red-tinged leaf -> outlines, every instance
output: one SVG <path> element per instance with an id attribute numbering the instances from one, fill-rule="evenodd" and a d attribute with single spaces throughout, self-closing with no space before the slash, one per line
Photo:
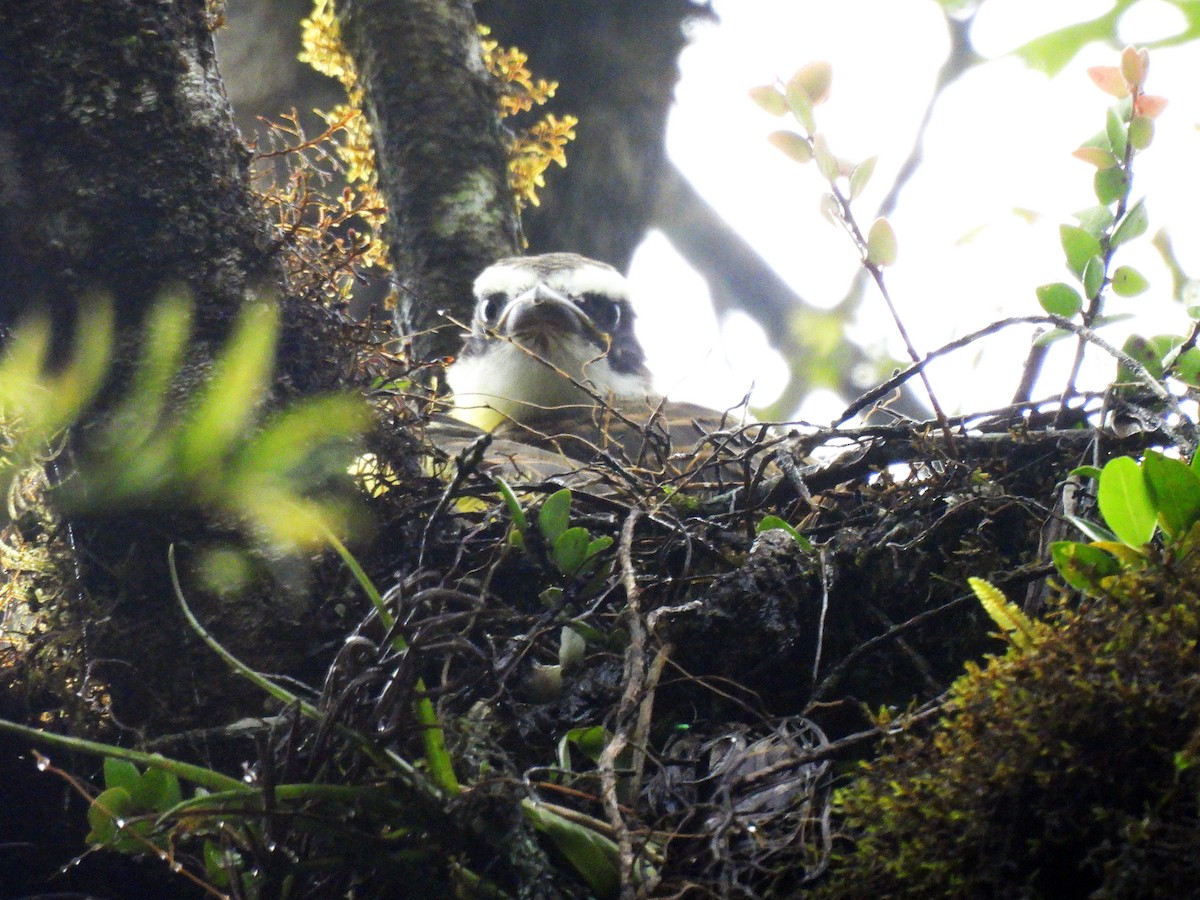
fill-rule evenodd
<path id="1" fill-rule="evenodd" d="M 1072 153 L 1074 157 L 1099 169 L 1107 169 L 1115 166 L 1117 161 L 1112 152 L 1106 149 L 1091 147 L 1081 147 Z"/>
<path id="2" fill-rule="evenodd" d="M 788 105 L 785 98 L 778 88 L 772 85 L 752 87 L 748 92 L 750 97 L 760 108 L 774 116 L 784 116 L 788 111 Z"/>
<path id="3" fill-rule="evenodd" d="M 1149 119 L 1154 119 L 1158 117 L 1168 104 L 1167 98 L 1161 96 L 1151 95 L 1141 95 L 1136 98 L 1134 105 L 1134 111 L 1136 115 L 1145 117 Z"/>
<path id="4" fill-rule="evenodd" d="M 1148 54 L 1132 46 L 1126 46 L 1122 53 L 1120 63 L 1120 71 L 1126 83 L 1130 88 L 1139 87 L 1144 83 L 1148 61 Z"/>
<path id="5" fill-rule="evenodd" d="M 823 60 L 804 65 L 793 77 L 792 81 L 802 88 L 806 94 L 812 106 L 817 106 L 827 100 L 830 92 L 832 76 L 831 64 Z"/>
<path id="6" fill-rule="evenodd" d="M 1117 98 L 1123 98 L 1129 95 L 1130 91 L 1121 72 L 1117 67 L 1107 66 L 1094 66 L 1087 70 L 1088 75 L 1101 90 Z"/>
<path id="7" fill-rule="evenodd" d="M 786 155 L 798 162 L 805 163 L 812 159 L 812 148 L 808 140 L 796 133 L 784 130 L 771 132 L 767 139 L 770 143 Z"/>
<path id="8" fill-rule="evenodd" d="M 895 233 L 889 222 L 884 218 L 878 218 L 873 222 L 867 237 L 867 249 L 866 262 L 881 267 L 891 266 L 896 260 L 898 252 L 898 245 Z"/>

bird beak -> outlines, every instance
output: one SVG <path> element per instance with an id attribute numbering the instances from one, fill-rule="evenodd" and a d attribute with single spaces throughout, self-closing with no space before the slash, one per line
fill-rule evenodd
<path id="1" fill-rule="evenodd" d="M 502 314 L 496 326 L 497 331 L 512 336 L 581 334 L 588 330 L 589 323 L 579 309 L 564 295 L 542 284 L 538 285 L 511 301 Z"/>

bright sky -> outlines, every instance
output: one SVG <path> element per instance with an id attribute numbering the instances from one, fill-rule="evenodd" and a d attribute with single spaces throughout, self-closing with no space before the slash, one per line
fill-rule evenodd
<path id="1" fill-rule="evenodd" d="M 871 185 L 854 207 L 864 229 L 908 152 L 947 46 L 945 28 L 934 0 L 715 0 L 721 23 L 699 26 L 681 61 L 683 75 L 668 132 L 668 149 L 677 166 L 808 302 L 828 308 L 842 299 L 859 263 L 847 236 L 817 212 L 824 185 L 813 165 L 798 166 L 766 143 L 766 134 L 787 124 L 760 111 L 747 97 L 748 88 L 788 76 L 807 61 L 828 60 L 834 71 L 832 99 L 817 109 L 817 123 L 839 158 L 880 157 Z M 899 236 L 900 260 L 887 274 L 889 288 L 919 350 L 929 350 L 1003 316 L 1041 313 L 1033 290 L 1042 283 L 1070 280 L 1059 249 L 1058 226 L 1095 201 L 1091 191 L 1093 168 L 1070 157 L 1071 151 L 1102 128 L 1109 99 L 1091 84 L 1086 68 L 1117 63 L 1117 51 L 1092 44 L 1052 81 L 1005 54 L 1028 39 L 1110 10 L 1110 0 L 986 0 L 974 25 L 974 46 L 989 59 L 942 95 L 926 138 L 926 162 L 905 188 L 892 221 Z M 702 280 L 690 271 L 661 234 L 653 234 L 638 252 L 631 271 L 635 296 L 656 298 L 639 304 L 639 330 L 661 387 L 673 397 L 720 407 L 735 404 L 752 384 L 754 405 L 768 404 L 781 390 L 787 369 L 754 321 L 738 313 L 718 324 Z M 1134 265 L 1152 282 L 1150 291 L 1134 299 L 1109 298 L 1108 313 L 1137 313 L 1138 321 L 1110 327 L 1103 334 L 1119 346 L 1128 333 L 1183 333 L 1187 321 L 1184 309 L 1170 301 L 1170 277 L 1148 240 L 1160 227 L 1168 229 L 1183 265 L 1200 278 L 1200 46 L 1153 50 L 1147 90 L 1171 101 L 1157 123 L 1154 143 L 1135 163 L 1134 197 L 1149 196 L 1150 233 L 1119 251 L 1115 262 Z M 1015 389 L 1032 332 L 1014 329 L 929 371 L 946 410 L 986 410 L 1006 404 Z M 1122 39 L 1132 43 L 1173 34 L 1183 28 L 1179 10 L 1159 0 L 1142 0 L 1122 19 Z M 905 354 L 878 293 L 870 290 L 855 335 L 901 359 Z M 1048 362 L 1036 395 L 1056 393 L 1064 383 L 1073 344 L 1061 341 Z M 820 424 L 838 415 L 844 404 L 835 397 L 817 395 L 806 401 L 799 415 Z M 1093 349 L 1086 383 L 1096 387 L 1112 378 L 1115 364 Z"/>

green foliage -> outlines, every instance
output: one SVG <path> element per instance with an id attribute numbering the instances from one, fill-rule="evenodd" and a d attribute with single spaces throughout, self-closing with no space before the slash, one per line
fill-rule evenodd
<path id="1" fill-rule="evenodd" d="M 989 617 L 1002 629 L 1004 635 L 1016 650 L 1026 650 L 1032 648 L 1039 636 L 1037 628 L 1021 609 L 1006 598 L 1002 591 L 984 579 L 972 577 L 967 581 Z"/>
<path id="2" fill-rule="evenodd" d="M 172 772 L 151 767 L 142 772 L 131 762 L 106 756 L 103 767 L 105 790 L 94 798 L 87 814 L 90 830 L 85 840 L 88 844 L 127 853 L 145 852 L 149 847 L 167 850 L 167 837 L 157 825 L 157 818 L 175 807 L 183 800 L 179 779 Z"/>
<path id="3" fill-rule="evenodd" d="M 148 317 L 141 356 L 125 396 L 90 441 L 77 473 L 56 491 L 56 499 L 70 513 L 129 512 L 146 508 L 192 508 L 240 524 L 250 536 L 282 551 L 304 550 L 324 543 L 326 531 L 348 532 L 360 516 L 347 470 L 354 457 L 356 440 L 372 422 L 368 407 L 352 397 L 331 395 L 304 399 L 260 422 L 259 409 L 269 389 L 280 316 L 276 304 L 260 300 L 247 303 L 204 385 L 180 408 L 171 390 L 181 368 L 191 326 L 191 303 L 179 292 L 160 299 Z"/>
<path id="4" fill-rule="evenodd" d="M 794 527 L 778 516 L 772 515 L 766 515 L 761 519 L 756 528 L 757 533 L 762 533 L 771 530 L 782 530 L 789 534 L 800 547 L 807 552 L 812 552 L 814 548 L 810 540 L 802 534 Z"/>
<path id="5" fill-rule="evenodd" d="M 1191 545 L 1200 517 L 1200 473 L 1192 466 L 1149 449 L 1140 463 L 1128 456 L 1111 459 L 1099 472 L 1089 471 L 1098 480 L 1097 501 L 1106 530 L 1091 523 L 1073 520 L 1093 541 L 1087 544 L 1069 541 L 1054 542 L 1051 546 L 1052 557 L 1061 577 L 1074 588 L 1092 594 L 1103 593 L 1110 580 L 1126 568 L 1139 569 L 1149 565 L 1148 543 L 1160 532 L 1168 549 L 1178 553 Z"/>
<path id="6" fill-rule="evenodd" d="M 103 382 L 108 369 L 113 339 L 114 321 L 111 301 L 96 297 L 83 307 L 76 328 L 70 361 L 55 372 L 50 371 L 51 326 L 47 317 L 41 316 L 26 322 L 16 329 L 0 360 L 0 493 L 7 496 L 13 479 L 21 470 L 51 455 L 51 445 L 60 432 L 74 423 L 92 401 Z M 7 504 L 0 516 L 7 517 Z"/>
<path id="7" fill-rule="evenodd" d="M 614 897 L 618 895 L 620 884 L 620 872 L 618 848 L 615 842 L 595 829 L 551 811 L 543 804 L 528 799 L 521 804 L 526 817 L 535 828 L 549 838 L 559 852 L 568 860 L 598 897 Z"/>
<path id="8" fill-rule="evenodd" d="M 580 526 L 570 527 L 571 490 L 564 488 L 549 496 L 543 503 L 537 517 L 537 528 L 542 544 L 547 550 L 550 561 L 560 574 L 570 577 L 586 576 L 596 571 L 604 552 L 613 544 L 613 539 L 606 535 L 593 538 L 586 528 Z M 510 486 L 497 478 L 495 482 L 505 506 L 513 520 L 513 529 L 509 539 L 521 548 L 528 547 L 528 518 Z"/>
<path id="9" fill-rule="evenodd" d="M 1133 182 L 1132 162 L 1136 153 L 1149 145 L 1153 131 L 1149 123 L 1163 102 L 1142 92 L 1149 59 L 1146 51 L 1130 47 L 1123 52 L 1121 67 L 1095 67 L 1088 72 L 1102 90 L 1119 98 L 1117 103 L 1106 110 L 1104 129 L 1079 148 L 1073 155 L 1097 168 L 1093 191 L 1099 204 L 1077 214 L 1078 225 L 1065 224 L 1060 227 L 1060 238 L 1067 267 L 1082 289 L 1082 295 L 1075 287 L 1062 283 L 1047 284 L 1036 289 L 1039 302 L 1046 312 L 1068 318 L 1082 313 L 1084 324 L 1091 326 L 1101 322 L 1104 289 L 1111 284 L 1116 295 L 1130 298 L 1149 287 L 1143 276 L 1127 265 L 1108 275 L 1115 249 L 1144 234 L 1150 221 L 1143 200 L 1129 203 Z"/>
<path id="10" fill-rule="evenodd" d="M 1192 766 L 1200 723 L 1200 695 L 1193 689 L 1200 628 L 1200 553 L 1190 540 L 1170 567 L 1154 565 L 1108 577 L 1094 599 L 1075 609 L 1059 601 L 1046 635 L 1025 649 L 1015 647 L 983 668 L 974 665 L 952 686 L 943 716 L 931 733 L 919 728 L 890 739 L 879 759 L 864 764 L 860 776 L 836 794 L 836 804 L 847 838 L 818 897 L 905 896 L 1183 896 L 1200 882 L 1200 770 Z"/>
<path id="11" fill-rule="evenodd" d="M 1079 22 L 1040 36 L 1015 49 L 1013 53 L 1027 65 L 1048 75 L 1056 75 L 1087 45 L 1098 42 L 1111 45 L 1120 43 L 1119 29 L 1121 17 L 1131 8 L 1147 0 L 1114 0 L 1111 9 L 1092 19 Z M 1197 39 L 1200 35 L 1200 10 L 1192 0 L 1166 0 L 1183 14 L 1186 24 L 1183 31 L 1150 43 L 1151 47 L 1178 44 Z M 944 6 L 952 7 L 959 4 L 950 0 L 940 0 Z"/>

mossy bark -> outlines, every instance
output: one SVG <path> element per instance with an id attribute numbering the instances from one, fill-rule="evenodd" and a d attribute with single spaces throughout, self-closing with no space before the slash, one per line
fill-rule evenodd
<path id="1" fill-rule="evenodd" d="M 381 188 L 390 207 L 389 240 L 400 289 L 398 320 L 402 332 L 412 339 L 417 356 L 453 354 L 461 344 L 461 329 L 439 314 L 444 311 L 459 322 L 469 322 L 473 309 L 471 282 L 489 263 L 518 251 L 518 218 L 510 194 L 494 81 L 483 67 L 472 4 L 466 0 L 411 0 L 401 3 L 384 0 L 344 0 L 337 5 L 344 41 L 356 62 L 367 93 L 367 109 L 374 134 Z"/>

